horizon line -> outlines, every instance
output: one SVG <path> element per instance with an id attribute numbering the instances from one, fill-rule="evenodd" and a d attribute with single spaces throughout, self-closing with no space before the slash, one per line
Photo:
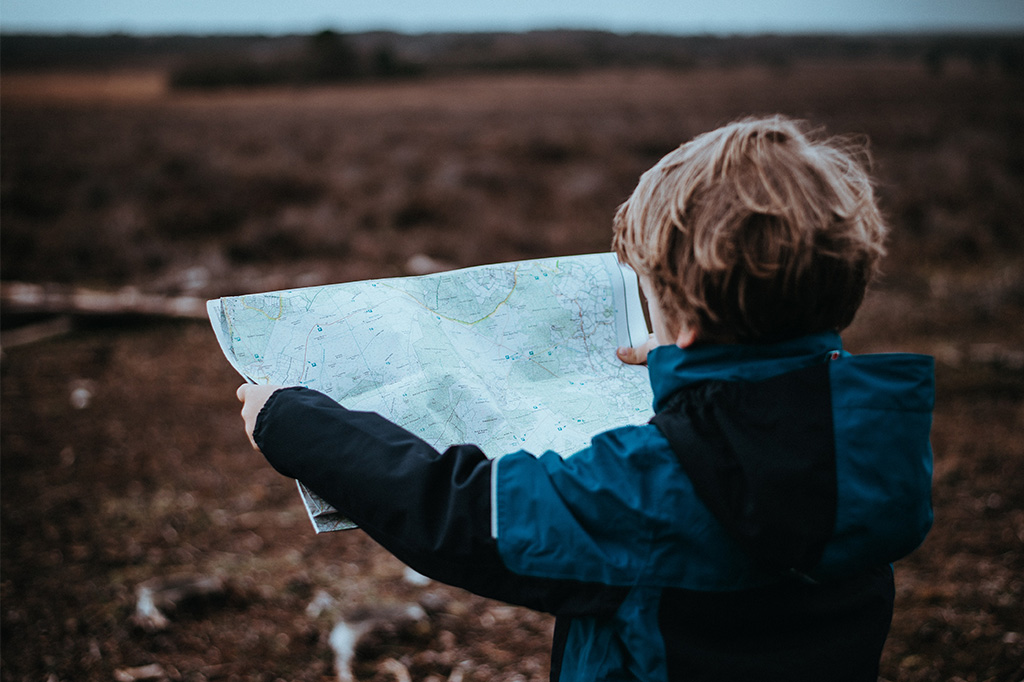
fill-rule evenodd
<path id="1" fill-rule="evenodd" d="M 84 28 L 41 28 L 0 26 L 0 35 L 11 36 L 54 37 L 128 37 L 149 38 L 172 37 L 259 37 L 272 38 L 308 35 L 329 31 L 344 35 L 386 33 L 409 37 L 452 34 L 514 34 L 571 32 L 582 33 L 601 33 L 623 36 L 643 35 L 677 37 L 754 37 L 847 36 L 870 37 L 905 36 L 982 36 L 995 34 L 1009 36 L 1024 34 L 1024 24 L 1014 26 L 996 25 L 897 27 L 856 28 L 744 29 L 718 30 L 657 30 L 645 28 L 624 29 L 578 26 L 552 26 L 525 28 L 446 28 L 414 30 L 384 27 L 345 29 L 335 25 L 275 30 L 267 30 L 252 28 L 198 30 L 193 28 L 168 29 Z"/>

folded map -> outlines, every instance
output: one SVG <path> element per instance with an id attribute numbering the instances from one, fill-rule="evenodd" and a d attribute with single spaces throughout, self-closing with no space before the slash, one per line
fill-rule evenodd
<path id="1" fill-rule="evenodd" d="M 646 367 L 621 364 L 614 353 L 617 346 L 642 344 L 648 335 L 635 274 L 609 253 L 493 264 L 421 276 L 371 280 L 214 299 L 206 304 L 215 334 L 228 361 L 247 380 L 259 384 L 302 385 L 322 392 L 351 409 L 377 412 L 441 450 L 452 444 L 474 443 L 489 457 L 520 449 L 539 454 L 549 449 L 566 456 L 588 445 L 593 434 L 621 425 L 644 423 L 652 416 L 652 398 Z M 300 483 L 302 497 L 317 533 L 348 528 L 354 525 Z"/>

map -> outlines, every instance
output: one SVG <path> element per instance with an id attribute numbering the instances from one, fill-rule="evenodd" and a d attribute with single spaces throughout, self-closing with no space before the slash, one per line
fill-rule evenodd
<path id="1" fill-rule="evenodd" d="M 646 422 L 652 415 L 652 398 L 646 367 L 622 364 L 614 355 L 616 346 L 642 344 L 648 335 L 635 274 L 607 253 L 502 263 L 414 277 L 380 279 L 216 299 L 208 302 L 209 315 L 224 354 L 241 375 L 254 383 L 304 386 L 320 391 L 353 410 L 377 412 L 441 450 L 452 444 L 473 443 L 491 458 L 517 449 L 539 454 L 550 449 L 566 457 L 588 445 L 592 436 L 608 428 Z M 316 532 L 352 527 L 347 520 L 299 484 Z"/>

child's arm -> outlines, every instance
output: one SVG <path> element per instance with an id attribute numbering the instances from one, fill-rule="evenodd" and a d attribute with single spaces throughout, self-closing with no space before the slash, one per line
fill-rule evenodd
<path id="1" fill-rule="evenodd" d="M 628 590 L 589 582 L 529 577 L 508 570 L 492 537 L 491 514 L 492 461 L 473 445 L 453 446 L 442 454 L 414 435 L 374 413 L 349 411 L 323 394 L 307 389 L 244 385 L 236 393 L 243 404 L 242 413 L 251 441 L 280 473 L 299 480 L 338 509 L 402 561 L 424 575 L 490 597 L 561 615 L 595 615 L 613 613 Z"/>

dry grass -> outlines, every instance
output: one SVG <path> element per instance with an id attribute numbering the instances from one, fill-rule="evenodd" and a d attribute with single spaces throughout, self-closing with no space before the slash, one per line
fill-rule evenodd
<path id="1" fill-rule="evenodd" d="M 157 99 L 167 93 L 167 75 L 161 70 L 133 71 L 118 71 L 95 73 L 55 72 L 12 72 L 3 74 L 3 96 L 6 101 L 16 101 L 21 103 L 52 104 L 61 103 L 132 102 Z"/>
<path id="2" fill-rule="evenodd" d="M 209 295 L 400 274 L 415 253 L 458 265 L 608 249 L 611 214 L 645 168 L 684 139 L 741 115 L 774 112 L 809 118 L 835 133 L 865 133 L 872 141 L 880 194 L 895 230 L 886 273 L 845 338 L 856 351 L 905 349 L 939 357 L 939 393 L 934 433 L 936 527 L 923 548 L 898 565 L 898 612 L 882 664 L 890 681 L 976 680 L 1019 682 L 1023 673 L 1024 509 L 1024 369 L 1018 361 L 1024 340 L 1024 91 L 1017 78 L 950 67 L 939 77 L 914 64 L 861 63 L 544 75 L 479 76 L 332 88 L 186 94 L 164 91 L 152 76 L 4 76 L 0 125 L 0 257 L 4 279 L 51 280 Z M 401 567 L 358 533 L 313 537 L 292 488 L 247 449 L 233 399 L 234 377 L 202 324 L 92 324 L 57 340 L 6 350 L 2 360 L 2 638 L 0 680 L 111 679 L 114 670 L 159 663 L 171 679 L 329 679 L 328 615 L 308 617 L 304 610 L 321 590 L 342 604 L 415 600 L 422 592 L 401 580 Z M 427 641 L 386 653 L 406 660 L 415 679 L 444 678 L 458 668 L 468 680 L 543 679 L 550 621 L 432 584 L 443 605 Z M 131 625 L 135 586 L 151 576 L 181 573 L 218 574 L 231 586 L 220 603 L 177 614 L 166 632 L 148 633 Z M 78 410 L 68 396 L 79 387 L 93 396 Z M 363 679 L 387 679 L 371 662 L 360 673 Z"/>

